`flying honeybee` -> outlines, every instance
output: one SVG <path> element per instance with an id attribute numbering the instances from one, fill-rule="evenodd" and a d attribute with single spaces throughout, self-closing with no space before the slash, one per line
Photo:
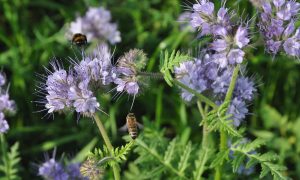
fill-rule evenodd
<path id="1" fill-rule="evenodd" d="M 72 44 L 73 44 L 79 47 L 83 47 L 82 46 L 87 44 L 87 40 L 86 35 L 79 33 L 75 33 L 72 38 Z"/>
<path id="2" fill-rule="evenodd" d="M 138 124 L 135 116 L 134 113 L 129 113 L 126 118 L 126 121 L 129 134 L 130 135 L 132 139 L 136 139 L 136 138 L 138 134 Z"/>

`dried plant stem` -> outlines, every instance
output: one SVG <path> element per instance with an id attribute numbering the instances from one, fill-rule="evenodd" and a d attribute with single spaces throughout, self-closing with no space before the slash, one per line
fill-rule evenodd
<path id="1" fill-rule="evenodd" d="M 94 116 L 94 120 L 95 120 L 101 135 L 104 140 L 105 143 L 107 147 L 110 152 L 111 156 L 114 156 L 113 147 L 108 136 L 104 127 L 98 115 L 96 113 Z M 113 168 L 114 178 L 116 180 L 120 180 L 120 174 L 119 169 L 117 164 L 115 164 L 111 167 Z"/>
<path id="2" fill-rule="evenodd" d="M 234 69 L 232 76 L 232 78 L 227 92 L 225 98 L 224 102 L 226 102 L 231 101 L 231 100 L 236 83 L 238 76 L 240 68 L 240 67 L 238 64 Z M 220 133 L 220 151 L 223 151 L 227 149 L 227 137 L 226 132 L 222 131 Z M 221 180 L 222 176 L 222 165 L 216 167 L 215 178 L 213 179 L 217 180 Z"/>

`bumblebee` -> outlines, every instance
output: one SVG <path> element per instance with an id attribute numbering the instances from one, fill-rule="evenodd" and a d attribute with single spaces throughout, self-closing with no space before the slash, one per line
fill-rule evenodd
<path id="1" fill-rule="evenodd" d="M 136 138 L 138 134 L 138 124 L 135 116 L 134 113 L 129 113 L 126 118 L 126 121 L 128 132 L 132 139 L 136 139 Z"/>
<path id="2" fill-rule="evenodd" d="M 87 40 L 86 35 L 79 33 L 75 33 L 72 38 L 72 44 L 77 45 L 75 46 L 81 47 L 87 44 Z"/>

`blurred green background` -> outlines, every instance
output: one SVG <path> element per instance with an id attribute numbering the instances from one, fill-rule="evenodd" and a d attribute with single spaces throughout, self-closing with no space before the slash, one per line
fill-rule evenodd
<path id="1" fill-rule="evenodd" d="M 102 141 L 95 125 L 91 119 L 81 118 L 77 124 L 77 114 L 56 114 L 52 117 L 41 119 L 46 113 L 35 112 L 43 109 L 32 102 L 40 99 L 35 92 L 36 86 L 40 79 L 37 74 L 44 74 L 43 66 L 47 66 L 53 56 L 66 62 L 68 57 L 74 57 L 74 51 L 64 35 L 64 26 L 75 19 L 77 13 L 83 15 L 89 6 L 103 6 L 112 12 L 113 21 L 118 23 L 122 38 L 122 42 L 111 48 L 115 50 L 115 58 L 132 48 L 141 48 L 147 53 L 150 60 L 147 70 L 152 71 L 158 71 L 160 51 L 167 49 L 171 50 L 176 49 L 188 50 L 199 46 L 199 41 L 195 40 L 196 34 L 186 31 L 180 31 L 177 19 L 180 13 L 186 9 L 185 4 L 191 4 L 190 2 L 177 0 L 105 0 L 101 1 L 89 0 L 70 1 L 66 0 L 44 0 L 0 0 L 0 65 L 10 81 L 10 90 L 11 98 L 15 100 L 18 108 L 15 116 L 7 118 L 11 127 L 6 137 L 10 145 L 19 140 L 21 157 L 20 172 L 23 179 L 36 178 L 37 169 L 35 164 L 40 164 L 44 159 L 44 152 L 52 153 L 53 148 L 57 147 L 57 159 L 63 154 L 71 159 L 76 158 L 81 161 L 83 157 L 79 152 L 84 152 L 96 145 L 101 145 Z M 300 177 L 300 63 L 283 55 L 273 58 L 265 53 L 261 42 L 258 47 L 250 49 L 247 55 L 248 65 L 247 74 L 256 78 L 258 89 L 256 100 L 250 106 L 250 114 L 245 121 L 247 138 L 260 137 L 266 139 L 267 143 L 263 151 L 275 150 L 280 156 L 280 163 L 288 167 L 286 174 L 294 178 Z M 179 135 L 185 140 L 190 139 L 194 142 L 201 142 L 201 129 L 197 120 L 200 118 L 195 105 L 186 105 L 181 101 L 178 89 L 170 88 L 161 79 L 151 83 L 146 91 L 136 99 L 133 111 L 141 122 L 146 119 L 158 130 L 165 129 L 165 137 L 172 137 Z M 100 115 L 115 145 L 125 144 L 121 137 L 127 133 L 117 131 L 124 124 L 131 102 L 125 95 L 116 102 L 111 100 L 111 95 L 101 93 L 99 98 L 104 110 L 111 116 Z M 251 17 L 256 14 L 256 10 L 249 1 L 245 0 L 240 1 L 228 0 L 227 6 L 234 8 L 239 7 L 239 13 Z M 252 40 L 253 44 L 261 39 L 254 19 L 251 30 L 255 35 Z M 123 165 L 123 173 L 128 165 Z"/>

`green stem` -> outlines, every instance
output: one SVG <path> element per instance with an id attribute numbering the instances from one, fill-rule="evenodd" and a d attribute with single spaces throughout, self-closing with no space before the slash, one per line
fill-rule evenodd
<path id="1" fill-rule="evenodd" d="M 208 148 L 208 137 L 209 133 L 207 127 L 207 125 L 204 121 L 203 123 L 203 130 L 202 134 L 203 132 L 202 141 L 202 148 Z M 206 114 L 205 110 L 204 110 L 202 105 L 200 101 L 197 101 L 197 105 L 200 113 L 202 117 L 202 121 L 205 120 L 206 116 Z"/>
<path id="2" fill-rule="evenodd" d="M 182 83 L 176 79 L 173 80 L 174 84 L 175 84 L 191 93 L 195 95 L 199 100 L 200 101 L 205 103 L 214 108 L 215 108 L 219 107 L 212 101 L 203 95 L 192 89 Z"/>
<path id="3" fill-rule="evenodd" d="M 98 115 L 96 114 L 95 113 L 94 118 L 95 120 L 101 135 L 104 140 L 105 143 L 111 155 L 112 156 L 114 157 L 113 147 L 111 143 L 104 127 Z M 113 167 L 112 165 L 115 180 L 120 180 L 120 174 L 119 169 L 117 164 L 113 164 Z"/>
<path id="4" fill-rule="evenodd" d="M 231 100 L 236 83 L 238 76 L 240 68 L 240 67 L 238 64 L 234 69 L 231 81 L 228 89 L 226 94 L 224 102 L 226 102 L 231 101 Z M 220 151 L 223 151 L 227 149 L 227 137 L 226 132 L 222 131 L 220 133 Z M 220 180 L 222 177 L 222 165 L 216 167 L 215 178 L 213 179 L 217 180 Z"/>
<path id="5" fill-rule="evenodd" d="M 5 173 L 7 177 L 7 179 L 10 179 L 10 171 L 9 173 L 10 168 L 8 167 L 8 163 L 7 150 L 5 138 L 3 134 L 0 134 L 1 143 L 1 147 L 3 160 L 4 161 L 3 163 L 5 167 Z"/>

